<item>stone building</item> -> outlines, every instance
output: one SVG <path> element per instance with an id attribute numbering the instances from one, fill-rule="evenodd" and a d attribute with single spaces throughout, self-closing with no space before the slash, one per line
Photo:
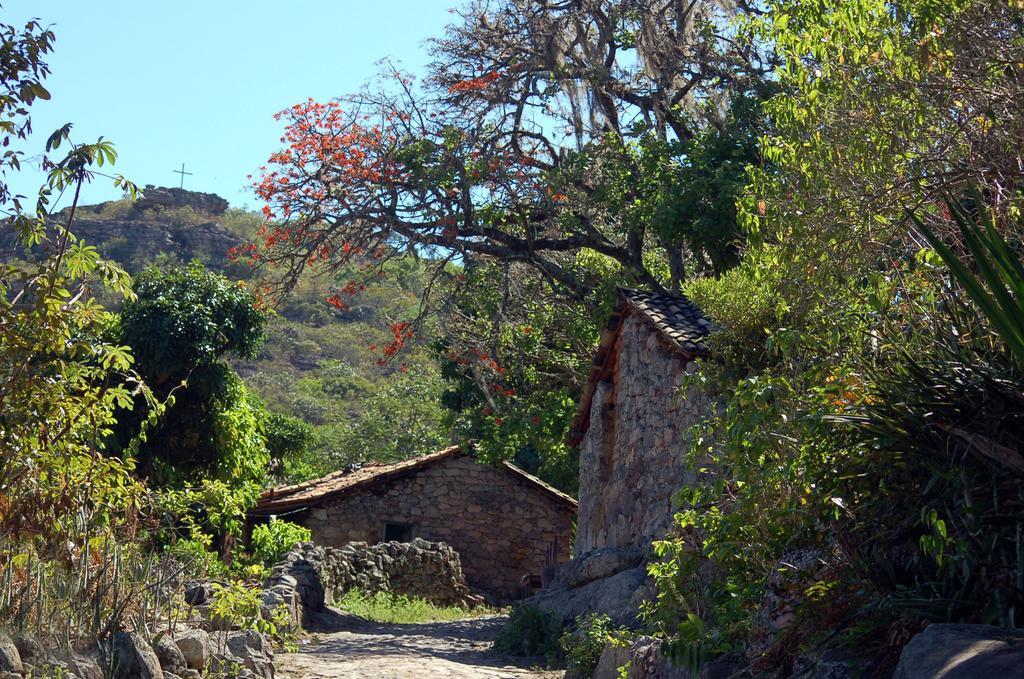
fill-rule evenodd
<path id="1" fill-rule="evenodd" d="M 578 448 L 580 459 L 579 513 L 573 561 L 546 572 L 546 589 L 536 602 L 559 613 L 566 622 L 586 612 L 605 612 L 622 624 L 630 624 L 640 602 L 654 594 L 645 570 L 654 541 L 665 536 L 672 526 L 674 493 L 695 478 L 685 460 L 688 430 L 715 407 L 697 387 L 683 388 L 687 375 L 696 371 L 698 360 L 707 354 L 702 341 L 712 325 L 697 307 L 685 298 L 620 288 L 618 301 L 601 339 L 590 376 L 584 390 L 570 431 L 570 443 Z"/>
<path id="2" fill-rule="evenodd" d="M 355 470 L 339 471 L 310 482 L 267 490 L 249 516 L 252 523 L 276 515 L 311 529 L 314 542 L 331 548 L 358 541 L 372 544 L 387 541 L 407 542 L 416 538 L 447 543 L 460 553 L 463 570 L 471 589 L 499 602 L 521 598 L 523 583 L 538 580 L 544 567 L 569 560 L 571 528 L 577 509 L 576 501 L 509 463 L 498 466 L 484 465 L 456 446 L 433 454 L 391 464 L 370 463 Z"/>

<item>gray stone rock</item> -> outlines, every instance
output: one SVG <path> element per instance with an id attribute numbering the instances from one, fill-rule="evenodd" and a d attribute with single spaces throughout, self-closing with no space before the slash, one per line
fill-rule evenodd
<path id="1" fill-rule="evenodd" d="M 20 653 L 11 637 L 0 631 L 0 671 L 19 673 L 23 671 L 23 665 Z"/>
<path id="2" fill-rule="evenodd" d="M 210 656 L 210 635 L 203 629 L 187 629 L 174 634 L 173 639 L 185 660 L 187 667 L 197 670 L 203 670 Z"/>
<path id="3" fill-rule="evenodd" d="M 637 567 L 642 562 L 643 554 L 639 549 L 631 548 L 617 548 L 607 547 L 594 550 L 561 566 L 557 571 L 554 577 L 553 587 L 563 586 L 570 588 L 579 587 L 599 579 L 607 578 L 625 570 Z"/>
<path id="4" fill-rule="evenodd" d="M 1024 630 L 982 625 L 958 624 L 932 624 L 912 639 L 903 650 L 893 679 L 977 679 L 988 677 L 1000 679 L 1024 675 Z"/>
<path id="5" fill-rule="evenodd" d="M 192 606 L 198 606 L 208 604 L 213 599 L 213 588 L 212 583 L 200 581 L 193 581 L 186 584 L 184 592 L 184 598 L 186 603 Z"/>
<path id="6" fill-rule="evenodd" d="M 74 655 L 65 661 L 69 671 L 80 679 L 104 679 L 104 675 L 101 664 L 98 658 L 93 655 Z"/>
<path id="7" fill-rule="evenodd" d="M 265 636 L 252 630 L 229 633 L 226 640 L 226 646 L 232 655 L 240 659 L 244 665 L 248 669 L 259 679 L 273 679 L 275 670 L 274 661 L 274 652 L 271 645 Z"/>
<path id="8" fill-rule="evenodd" d="M 162 634 L 156 640 L 153 645 L 153 649 L 157 656 L 161 667 L 164 671 L 165 675 L 169 672 L 180 675 L 182 671 L 188 668 L 188 664 L 184 655 L 175 641 L 167 634 Z"/>
<path id="9" fill-rule="evenodd" d="M 45 658 L 46 652 L 39 640 L 34 637 L 26 635 L 19 635 L 14 638 L 15 645 L 21 657 L 23 663 L 26 663 Z"/>
<path id="10" fill-rule="evenodd" d="M 542 591 L 526 602 L 552 612 L 566 625 L 571 623 L 578 617 L 590 614 L 607 614 L 616 626 L 636 627 L 637 623 L 638 603 L 648 594 L 650 582 L 644 568 L 638 567 L 619 572 L 609 577 L 596 580 L 575 588 L 554 588 Z"/>
<path id="11" fill-rule="evenodd" d="M 146 641 L 137 633 L 115 632 L 111 642 L 111 652 L 110 665 L 112 669 L 114 679 L 163 679 L 163 673 L 157 655 Z"/>
<path id="12" fill-rule="evenodd" d="M 623 666 L 629 664 L 631 660 L 628 646 L 625 646 L 609 643 L 605 645 L 598 663 L 590 679 L 619 679 L 619 675 L 618 668 Z"/>

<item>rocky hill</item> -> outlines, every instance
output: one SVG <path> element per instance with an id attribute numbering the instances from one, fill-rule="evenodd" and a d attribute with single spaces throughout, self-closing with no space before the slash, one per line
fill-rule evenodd
<path id="1" fill-rule="evenodd" d="M 90 206 L 81 206 L 77 211 L 73 227 L 74 234 L 99 250 L 103 256 L 118 261 L 130 271 L 134 272 L 153 262 L 159 253 L 175 261 L 186 262 L 197 258 L 209 267 L 221 270 L 229 268 L 228 249 L 242 241 L 241 235 L 226 227 L 223 222 L 230 218 L 228 201 L 214 194 L 148 185 L 144 190 L 144 197 L 134 203 L 127 200 L 110 201 Z M 13 244 L 9 236 L 0 237 L 0 249 L 10 254 Z M 66 208 L 53 217 L 58 221 L 66 222 L 70 210 Z"/>
<path id="2" fill-rule="evenodd" d="M 195 192 L 176 188 L 145 186 L 143 198 L 132 204 L 127 201 L 114 201 L 85 207 L 78 212 L 74 227 L 76 235 L 98 248 L 103 255 L 115 259 L 134 271 L 150 263 L 156 253 L 164 253 L 183 262 L 198 259 L 213 268 L 224 269 L 230 264 L 227 255 L 228 249 L 242 241 L 238 235 L 222 225 L 221 221 L 229 206 L 228 202 L 215 194 Z"/>

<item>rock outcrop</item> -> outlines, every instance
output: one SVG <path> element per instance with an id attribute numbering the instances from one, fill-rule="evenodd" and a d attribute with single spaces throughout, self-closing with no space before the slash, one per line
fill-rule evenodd
<path id="1" fill-rule="evenodd" d="M 146 185 L 143 192 L 143 196 L 135 203 L 134 208 L 139 211 L 161 207 L 188 207 L 205 214 L 216 216 L 224 213 L 229 207 L 228 201 L 215 194 L 190 191 L 179 188 L 157 187 L 153 185 Z"/>
<path id="2" fill-rule="evenodd" d="M 972 679 L 984 677 L 1006 678 L 1020 676 L 1024 665 L 1024 630 L 972 624 L 932 624 L 912 639 L 903 650 L 893 679 Z"/>
<path id="3" fill-rule="evenodd" d="M 643 564 L 644 554 L 636 549 L 602 548 L 591 552 L 557 569 L 553 578 L 545 589 L 531 599 L 530 603 L 555 613 L 564 625 L 571 624 L 576 618 L 595 613 L 607 614 L 616 626 L 634 626 L 640 603 L 654 594 L 652 586 Z"/>
<path id="4" fill-rule="evenodd" d="M 228 209 L 228 202 L 216 195 L 179 189 L 147 186 L 143 197 L 131 206 L 120 202 L 79 207 L 71 231 L 87 244 L 96 247 L 104 257 L 115 260 L 133 272 L 150 263 L 156 253 L 167 253 L 184 263 L 197 258 L 209 266 L 220 269 L 229 265 L 228 250 L 240 243 L 240 238 L 216 221 Z M 15 255 L 18 250 L 12 234 L 0 234 L 0 255 Z M 56 222 L 65 223 L 69 215 L 66 211 L 54 216 Z M 183 217 L 181 209 L 186 209 L 187 219 Z"/>

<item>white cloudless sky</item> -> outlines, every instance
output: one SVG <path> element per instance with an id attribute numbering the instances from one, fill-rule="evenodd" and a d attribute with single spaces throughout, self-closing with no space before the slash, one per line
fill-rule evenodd
<path id="1" fill-rule="evenodd" d="M 356 91 L 379 72 L 378 60 L 389 58 L 416 75 L 430 59 L 426 39 L 438 36 L 453 18 L 448 10 L 461 0 L 135 0 L 0 0 L 0 21 L 18 26 L 31 17 L 53 27 L 56 37 L 55 50 L 47 59 L 53 73 L 45 82 L 53 97 L 32 107 L 34 138 L 22 147 L 29 157 L 40 153 L 49 133 L 66 122 L 74 123 L 73 140 L 90 143 L 100 136 L 113 140 L 120 156 L 114 170 L 141 185 L 178 186 L 180 177 L 172 171 L 186 165 L 185 188 L 220 194 L 236 207 L 261 208 L 246 179 L 279 147 L 282 128 L 272 114 L 310 96 L 321 101 Z M 120 198 L 110 181 L 99 177 L 83 194 L 85 204 Z M 31 197 L 44 177 L 31 167 L 11 178 L 12 188 Z"/>

